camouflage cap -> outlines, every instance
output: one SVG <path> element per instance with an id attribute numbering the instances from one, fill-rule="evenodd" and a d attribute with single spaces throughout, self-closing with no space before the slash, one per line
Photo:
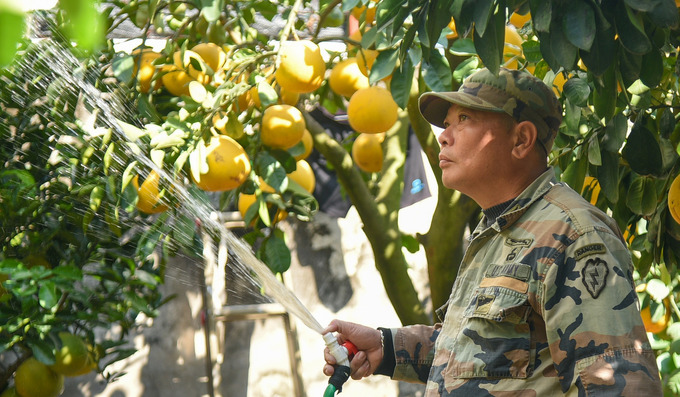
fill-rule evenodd
<path id="1" fill-rule="evenodd" d="M 426 120 L 437 127 L 444 128 L 444 120 L 452 103 L 465 107 L 480 110 L 506 113 L 514 118 L 517 122 L 530 121 L 537 127 L 539 141 L 549 153 L 562 120 L 562 108 L 553 91 L 544 82 L 527 72 L 501 68 L 497 76 L 485 68 L 474 73 L 465 79 L 459 90 L 455 92 L 431 92 L 421 95 L 419 99 L 420 112 Z"/>

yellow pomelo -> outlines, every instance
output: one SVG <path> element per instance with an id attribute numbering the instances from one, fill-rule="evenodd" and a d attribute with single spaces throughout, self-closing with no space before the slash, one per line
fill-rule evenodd
<path id="1" fill-rule="evenodd" d="M 157 59 L 161 57 L 161 54 L 149 49 L 142 50 L 136 50 L 132 52 L 134 62 L 133 71 L 133 77 L 136 77 L 140 92 L 147 93 L 151 90 L 151 83 L 156 69 L 153 62 Z M 161 80 L 157 80 L 154 88 L 159 88 Z"/>
<path id="2" fill-rule="evenodd" d="M 205 84 L 210 81 L 210 77 L 204 70 L 196 69 L 192 63 L 192 60 L 200 65 L 202 62 L 206 63 L 199 54 L 190 50 L 185 50 L 184 52 L 180 51 L 176 51 L 173 55 L 173 62 L 176 67 L 187 72 L 189 76 L 201 83 Z"/>
<path id="3" fill-rule="evenodd" d="M 307 158 L 311 153 L 313 149 L 313 139 L 311 134 L 308 129 L 305 129 L 301 140 L 303 144 L 304 148 L 304 152 L 300 155 L 293 157 L 297 160 L 302 160 Z"/>
<path id="4" fill-rule="evenodd" d="M 448 25 L 448 27 L 452 32 L 448 34 L 447 34 L 446 38 L 449 39 L 454 39 L 458 37 L 457 31 L 456 28 L 455 21 L 452 17 Z"/>
<path id="5" fill-rule="evenodd" d="M 138 182 L 138 175 L 132 180 L 138 194 L 138 200 L 136 206 L 138 210 L 147 214 L 153 214 L 166 211 L 169 207 L 167 205 L 159 203 L 161 200 L 159 187 L 160 175 L 155 170 L 151 170 L 144 181 L 140 186 Z"/>
<path id="6" fill-rule="evenodd" d="M 378 50 L 360 50 L 357 52 L 356 59 L 357 65 L 359 69 L 364 76 L 368 77 L 370 70 L 376 59 L 379 54 Z"/>
<path id="7" fill-rule="evenodd" d="M 591 176 L 586 176 L 583 186 L 582 190 L 582 194 L 589 190 L 590 194 L 590 204 L 596 205 L 597 200 L 599 196 L 601 189 L 599 182 L 597 179 Z"/>
<path id="8" fill-rule="evenodd" d="M 89 353 L 87 345 L 81 337 L 67 332 L 60 332 L 59 337 L 62 343 L 61 348 L 55 352 L 56 363 L 50 367 L 53 371 L 64 376 L 75 376 L 80 374 L 84 367 L 89 366 Z"/>
<path id="9" fill-rule="evenodd" d="M 641 311 L 641 315 L 646 332 L 650 332 L 656 334 L 661 332 L 665 330 L 669 324 L 671 314 L 668 297 L 663 302 L 664 304 L 665 312 L 664 316 L 655 322 L 652 318 L 650 306 L 644 307 Z"/>
<path id="10" fill-rule="evenodd" d="M 286 175 L 310 193 L 313 193 L 315 188 L 315 175 L 312 168 L 307 161 L 303 160 L 298 160 L 296 164 L 296 169 L 292 172 Z"/>
<path id="11" fill-rule="evenodd" d="M 288 105 L 274 105 L 267 108 L 263 113 L 260 135 L 262 143 L 272 148 L 287 149 L 297 144 L 302 138 L 306 125 L 302 113 L 295 107 Z"/>
<path id="12" fill-rule="evenodd" d="M 361 43 L 362 38 L 362 34 L 360 30 L 358 29 L 354 31 L 348 36 L 348 39 L 352 40 L 358 43 Z M 348 52 L 357 47 L 353 44 L 348 42 L 347 45 L 347 50 Z"/>
<path id="13" fill-rule="evenodd" d="M 366 172 L 379 172 L 382 170 L 383 162 L 383 152 L 382 143 L 384 139 L 384 133 L 376 134 L 368 134 L 362 133 L 357 136 L 352 146 L 352 157 L 357 167 Z"/>
<path id="14" fill-rule="evenodd" d="M 279 99 L 280 104 L 284 104 L 292 106 L 295 106 L 298 102 L 301 94 L 297 93 L 288 91 L 282 88 L 280 88 Z"/>
<path id="15" fill-rule="evenodd" d="M 554 80 L 553 81 L 553 89 L 556 95 L 556 96 L 560 97 L 563 91 L 563 87 L 567 79 L 565 77 L 563 72 L 558 72 L 555 76 Z"/>
<path id="16" fill-rule="evenodd" d="M 181 95 L 190 96 L 189 87 L 189 83 L 194 80 L 189 74 L 173 65 L 164 65 L 161 70 L 164 73 L 161 78 L 164 87 L 172 94 L 176 96 L 183 96 Z"/>
<path id="17" fill-rule="evenodd" d="M 509 19 L 510 24 L 511 24 L 517 28 L 521 28 L 531 19 L 531 15 L 528 11 L 527 13 L 523 15 L 517 13 L 517 12 L 513 12 Z"/>
<path id="18" fill-rule="evenodd" d="M 369 86 L 367 75 L 363 74 L 357 63 L 357 58 L 351 57 L 337 63 L 331 71 L 329 78 L 329 84 L 332 90 L 337 94 L 346 97 L 351 97 L 357 90 L 370 87 Z"/>
<path id="19" fill-rule="evenodd" d="M 216 73 L 223 67 L 227 60 L 227 56 L 223 49 L 219 45 L 212 43 L 199 43 L 190 50 L 199 55 L 212 70 Z"/>
<path id="20" fill-rule="evenodd" d="M 194 170 L 191 171 L 192 178 L 198 187 L 205 191 L 209 191 L 214 192 L 231 190 L 240 186 L 247 178 L 251 170 L 251 165 L 248 155 L 240 144 L 228 136 L 221 135 L 211 137 L 209 145 L 201 144 L 206 154 L 206 160 L 208 167 L 207 173 L 200 173 L 199 181 L 194 178 Z"/>
<path id="21" fill-rule="evenodd" d="M 17 393 L 22 397 L 57 397 L 63 392 L 64 380 L 64 376 L 53 371 L 47 366 L 33 357 L 30 357 L 21 364 L 16 370 L 14 380 Z"/>
<path id="22" fill-rule="evenodd" d="M 504 66 L 510 69 L 517 69 L 519 65 L 517 58 L 522 56 L 522 47 L 523 39 L 512 26 L 506 25 L 505 30 L 505 41 L 503 53 L 504 53 Z"/>
<path id="23" fill-rule="evenodd" d="M 325 76 L 326 66 L 319 47 L 314 43 L 308 40 L 300 40 L 302 41 L 284 42 L 280 51 L 275 76 L 277 83 L 283 88 L 288 91 L 296 93 L 308 93 L 313 91 L 320 87 L 324 80 Z"/>
<path id="24" fill-rule="evenodd" d="M 674 178 L 669 189 L 668 194 L 668 207 L 671 215 L 675 221 L 680 224 L 680 174 Z"/>
<path id="25" fill-rule="evenodd" d="M 385 88 L 378 86 L 371 87 L 358 90 L 350 99 L 347 108 L 348 121 L 351 127 L 356 131 L 362 133 L 379 133 L 387 131 L 394 125 L 398 118 L 398 106 L 393 99 L 391 93 Z"/>

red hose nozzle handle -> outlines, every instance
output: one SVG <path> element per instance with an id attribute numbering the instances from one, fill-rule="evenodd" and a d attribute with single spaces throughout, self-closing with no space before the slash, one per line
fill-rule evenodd
<path id="1" fill-rule="evenodd" d="M 342 344 L 342 346 L 346 348 L 348 356 L 348 360 L 349 358 L 350 362 L 357 352 L 358 354 L 358 349 L 351 341 L 347 341 Z"/>

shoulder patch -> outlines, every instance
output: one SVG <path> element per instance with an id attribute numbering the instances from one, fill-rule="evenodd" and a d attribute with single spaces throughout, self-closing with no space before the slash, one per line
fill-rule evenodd
<path id="1" fill-rule="evenodd" d="M 596 254 L 602 254 L 606 253 L 606 248 L 604 244 L 600 243 L 592 243 L 594 244 L 589 244 L 579 248 L 575 250 L 574 259 L 578 261 L 588 256 Z"/>
<path id="2" fill-rule="evenodd" d="M 606 285 L 606 281 L 609 271 L 606 261 L 599 258 L 588 259 L 582 271 L 582 281 L 586 289 L 595 300 L 598 297 Z"/>

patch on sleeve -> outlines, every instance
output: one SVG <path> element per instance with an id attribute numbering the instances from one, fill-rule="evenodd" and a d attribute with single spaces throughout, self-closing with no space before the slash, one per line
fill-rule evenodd
<path id="1" fill-rule="evenodd" d="M 604 244 L 600 243 L 592 243 L 594 244 L 589 244 L 579 248 L 575 251 L 574 258 L 577 262 L 578 261 L 588 256 L 596 254 L 602 254 L 606 253 L 606 248 Z"/>
<path id="2" fill-rule="evenodd" d="M 586 289 L 595 300 L 598 297 L 606 285 L 606 281 L 609 271 L 606 261 L 599 258 L 588 259 L 585 266 L 582 270 L 582 281 Z"/>
<path id="3" fill-rule="evenodd" d="M 493 295 L 482 294 L 477 297 L 476 302 L 476 306 L 473 314 L 480 315 L 484 315 L 488 313 L 496 297 Z"/>

